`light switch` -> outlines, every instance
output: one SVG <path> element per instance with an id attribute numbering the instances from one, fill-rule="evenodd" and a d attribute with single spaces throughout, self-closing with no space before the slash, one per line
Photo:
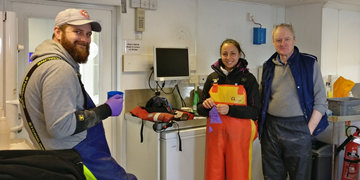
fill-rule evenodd
<path id="1" fill-rule="evenodd" d="M 135 8 L 137 7 L 141 7 L 141 0 L 130 0 L 130 7 Z"/>
<path id="2" fill-rule="evenodd" d="M 148 0 L 141 0 L 141 8 L 148 9 L 149 9 L 150 1 Z"/>
<path id="3" fill-rule="evenodd" d="M 154 10 L 156 10 L 158 7 L 158 1 L 156 0 L 149 0 L 149 9 Z"/>

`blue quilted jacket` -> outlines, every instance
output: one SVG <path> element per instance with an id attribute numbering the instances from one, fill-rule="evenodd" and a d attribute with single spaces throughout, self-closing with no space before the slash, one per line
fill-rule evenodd
<path id="1" fill-rule="evenodd" d="M 297 47 L 295 45 L 294 52 L 294 57 L 288 60 L 288 63 L 295 82 L 300 103 L 304 116 L 308 122 L 312 114 L 314 102 L 314 94 L 313 79 L 314 63 L 316 63 L 317 59 L 315 56 L 308 54 L 304 53 L 300 53 Z M 259 137 L 261 137 L 266 116 L 270 95 L 271 86 L 274 73 L 275 65 L 271 60 L 278 56 L 278 53 L 274 53 L 263 65 L 263 71 L 261 83 L 262 89 L 262 105 L 261 112 L 258 124 Z M 317 135 L 324 131 L 329 124 L 327 118 L 327 114 L 325 113 L 318 125 L 316 129 L 314 130 L 313 135 Z"/>

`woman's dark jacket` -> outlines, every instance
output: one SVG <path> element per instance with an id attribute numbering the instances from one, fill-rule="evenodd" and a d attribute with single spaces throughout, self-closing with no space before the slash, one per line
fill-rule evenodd
<path id="1" fill-rule="evenodd" d="M 248 62 L 244 59 L 240 58 L 238 63 L 230 73 L 226 76 L 220 68 L 220 66 L 225 67 L 220 59 L 210 67 L 215 71 L 208 76 L 203 89 L 202 94 L 200 97 L 200 101 L 197 105 L 197 109 L 199 114 L 203 116 L 209 116 L 210 109 L 207 109 L 202 106 L 202 102 L 208 98 L 210 98 L 209 91 L 213 84 L 214 84 L 214 80 L 219 84 L 239 85 L 243 85 L 246 91 L 247 97 L 247 106 L 229 105 L 229 111 L 227 115 L 238 118 L 247 119 L 257 120 L 258 116 L 260 112 L 260 107 L 259 86 L 256 79 L 253 74 L 248 71 L 247 66 Z"/>

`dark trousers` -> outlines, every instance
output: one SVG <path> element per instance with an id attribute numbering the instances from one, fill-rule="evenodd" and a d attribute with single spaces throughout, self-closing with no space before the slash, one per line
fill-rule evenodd
<path id="1" fill-rule="evenodd" d="M 309 180 L 311 175 L 312 155 L 311 147 L 312 149 L 311 136 L 307 122 L 303 116 L 291 117 L 289 118 L 277 117 L 267 114 L 264 130 L 261 136 L 262 165 L 263 169 L 263 173 L 265 180 L 285 180 L 288 174 L 291 180 Z"/>

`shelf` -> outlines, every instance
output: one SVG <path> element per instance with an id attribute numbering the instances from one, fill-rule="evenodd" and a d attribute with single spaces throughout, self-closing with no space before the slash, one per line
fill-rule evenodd
<path id="1" fill-rule="evenodd" d="M 354 121 L 360 121 L 360 115 L 353 115 L 349 116 L 328 116 L 328 121 L 331 122 L 339 122 Z"/>

